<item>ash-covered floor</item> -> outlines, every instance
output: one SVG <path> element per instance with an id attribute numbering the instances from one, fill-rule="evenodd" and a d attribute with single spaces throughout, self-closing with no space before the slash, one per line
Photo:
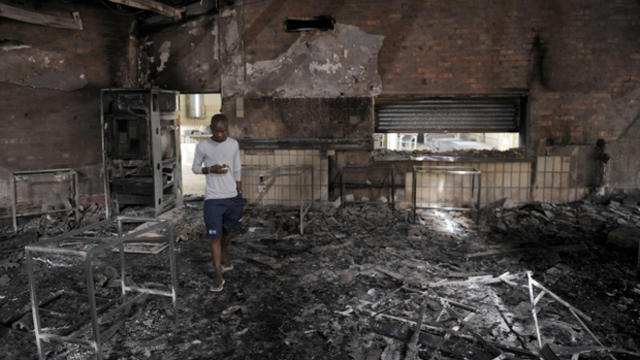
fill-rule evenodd
<path id="1" fill-rule="evenodd" d="M 175 324 L 170 299 L 151 296 L 132 307 L 119 331 L 104 344 L 103 354 L 110 359 L 379 359 L 535 359 L 540 358 L 527 273 L 571 308 L 547 293 L 537 301 L 537 317 L 542 343 L 561 359 L 637 359 L 640 345 L 640 285 L 635 273 L 637 249 L 624 240 L 634 239 L 640 226 L 640 211 L 637 200 L 623 197 L 562 204 L 506 204 L 483 212 L 479 226 L 465 214 L 440 211 L 425 211 L 412 223 L 407 210 L 392 211 L 385 205 L 318 206 L 308 214 L 305 235 L 298 235 L 298 212 L 280 208 L 246 207 L 244 229 L 232 240 L 231 255 L 235 269 L 225 274 L 226 283 L 223 293 L 208 292 L 213 275 L 209 242 L 198 238 L 202 230 L 200 203 L 192 201 L 175 213 L 176 229 L 182 241 L 177 243 L 178 279 L 178 320 Z M 60 231 L 54 218 L 39 220 L 19 236 L 6 236 L 0 243 L 0 321 L 0 353 L 7 359 L 36 358 L 27 280 L 23 267 L 23 248 L 46 231 Z M 80 267 L 62 258 L 39 262 L 41 300 L 61 289 L 83 292 L 84 280 Z M 168 281 L 167 250 L 157 255 L 127 255 L 131 280 L 141 285 Z M 96 289 L 99 296 L 118 297 L 120 288 L 116 253 L 103 256 L 96 264 Z M 71 359 L 94 358 L 91 351 L 71 345 L 45 345 L 48 358 Z M 47 305 L 55 309 L 86 311 L 83 301 L 60 296 Z M 60 318 L 45 325 L 54 331 L 64 331 L 67 322 Z M 414 336 L 418 321 L 422 323 L 419 336 Z M 543 352 L 543 359 L 551 359 L 549 352 Z"/>

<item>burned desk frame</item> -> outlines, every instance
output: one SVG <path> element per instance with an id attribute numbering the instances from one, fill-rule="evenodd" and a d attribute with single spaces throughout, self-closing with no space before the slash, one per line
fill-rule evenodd
<path id="1" fill-rule="evenodd" d="M 79 201 L 79 196 L 78 173 L 73 169 L 67 168 L 38 170 L 20 171 L 13 171 L 3 168 L 3 170 L 9 174 L 9 189 L 11 205 L 11 213 L 14 232 L 18 231 L 17 217 L 25 216 L 39 215 L 74 211 L 76 223 L 79 219 L 78 207 Z M 46 210 L 35 212 L 31 212 L 22 214 L 18 214 L 17 209 L 18 196 L 17 189 L 17 183 L 25 178 L 36 175 L 49 175 L 54 176 L 59 175 L 70 176 L 73 190 L 71 195 L 74 202 L 71 207 L 65 207 L 64 209 Z"/>
<path id="2" fill-rule="evenodd" d="M 273 168 L 269 168 L 265 166 L 257 165 L 243 165 L 242 169 L 243 175 L 256 176 L 259 180 L 259 195 L 256 200 L 259 204 L 265 195 L 274 183 L 277 177 L 297 177 L 299 181 L 297 188 L 299 199 L 299 231 L 301 235 L 304 234 L 304 218 L 314 202 L 314 186 L 313 167 L 310 165 L 286 165 Z M 304 194 L 304 187 L 309 185 L 303 185 L 304 175 L 310 176 L 310 197 L 309 204 L 305 207 L 305 202 L 303 198 Z M 253 184 L 244 184 L 247 185 L 255 185 Z M 261 185 L 265 188 L 260 188 Z"/>
<path id="3" fill-rule="evenodd" d="M 383 189 L 388 186 L 389 190 L 389 203 L 392 210 L 395 210 L 395 168 L 392 166 L 371 166 L 345 165 L 340 170 L 340 203 L 343 204 L 348 203 L 345 199 L 345 191 L 347 188 L 352 189 L 369 189 L 376 188 Z M 344 178 L 345 172 L 354 172 L 373 171 L 376 170 L 382 170 L 388 174 L 389 179 L 389 183 L 384 182 L 380 184 L 360 184 L 345 183 Z M 359 203 L 366 202 L 368 201 L 347 201 L 350 203 Z"/>
<path id="4" fill-rule="evenodd" d="M 461 166 L 414 166 L 412 170 L 412 215 L 414 222 L 416 219 L 416 209 L 435 209 L 459 211 L 467 211 L 472 208 L 439 206 L 417 206 L 417 174 L 432 173 L 450 174 L 459 175 L 472 175 L 471 192 L 471 197 L 473 198 L 474 188 L 475 190 L 476 176 L 478 177 L 477 183 L 478 187 L 477 191 L 476 212 L 476 223 L 478 223 L 479 219 L 481 200 L 481 190 L 482 172 L 476 168 Z M 471 206 L 473 203 L 473 199 L 471 201 Z"/>
<path id="5" fill-rule="evenodd" d="M 34 331 L 39 359 L 45 359 L 42 347 L 42 341 L 52 341 L 72 343 L 88 346 L 95 351 L 97 359 L 102 359 L 102 343 L 117 331 L 122 322 L 118 322 L 102 333 L 100 328 L 94 283 L 93 266 L 92 261 L 96 255 L 118 248 L 120 253 L 120 277 L 121 295 L 119 299 L 113 299 L 114 303 L 121 299 L 121 304 L 112 309 L 114 313 L 128 307 L 141 296 L 150 295 L 157 295 L 171 298 L 175 315 L 177 320 L 176 295 L 177 285 L 173 229 L 170 222 L 166 219 L 123 217 L 116 217 L 118 235 L 110 237 L 91 237 L 83 234 L 89 231 L 103 226 L 109 222 L 108 220 L 83 228 L 72 231 L 25 247 L 26 268 L 29 280 L 34 327 Z M 40 307 L 38 299 L 37 286 L 34 270 L 34 254 L 80 257 L 82 259 L 85 273 L 90 316 L 93 335 L 93 341 L 81 338 L 84 327 L 68 336 L 64 336 L 43 332 L 41 325 Z M 129 285 L 125 284 L 125 261 L 124 246 L 126 242 L 140 240 L 140 236 L 146 233 L 163 228 L 167 231 L 167 237 L 169 244 L 169 256 L 171 283 L 168 291 L 164 290 Z M 123 234 L 122 223 L 143 223 L 149 222 L 156 223 L 141 230 Z M 81 248 L 71 249 L 62 247 L 63 242 L 70 240 L 75 241 L 80 240 L 86 244 L 96 245 L 86 249 Z M 127 292 L 138 293 L 138 296 L 125 299 Z"/>

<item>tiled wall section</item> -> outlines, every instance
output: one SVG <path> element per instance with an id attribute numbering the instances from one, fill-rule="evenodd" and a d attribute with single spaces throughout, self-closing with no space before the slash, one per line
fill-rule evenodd
<path id="1" fill-rule="evenodd" d="M 589 188 L 575 186 L 576 180 L 576 159 L 570 156 L 544 156 L 536 158 L 536 165 L 535 178 L 532 179 L 532 163 L 528 161 L 498 162 L 427 162 L 420 164 L 426 166 L 464 166 L 479 169 L 482 173 L 481 205 L 483 206 L 504 198 L 510 199 L 516 202 L 536 201 L 555 202 L 566 202 L 578 200 L 588 194 Z M 471 175 L 436 174 L 430 173 L 419 173 L 417 177 L 417 202 L 424 204 L 437 204 L 451 206 L 468 206 L 476 201 L 477 193 L 471 193 Z M 409 171 L 406 175 L 406 201 L 412 201 L 412 175 Z"/>
<path id="2" fill-rule="evenodd" d="M 518 202 L 530 201 L 531 163 L 526 161 L 508 162 L 423 162 L 422 166 L 460 166 L 476 168 L 482 172 L 481 202 L 483 206 L 506 197 Z M 417 202 L 424 205 L 431 204 L 460 207 L 475 204 L 477 197 L 477 179 L 475 184 L 475 189 L 472 194 L 472 175 L 462 175 L 431 173 L 417 173 Z M 412 200 L 412 175 L 409 171 L 406 175 L 405 189 L 407 202 Z"/>
<path id="3" fill-rule="evenodd" d="M 328 194 L 328 157 L 319 150 L 241 150 L 241 157 L 243 168 L 242 176 L 243 188 L 243 196 L 251 203 L 259 203 L 263 205 L 276 205 L 299 206 L 300 195 L 305 202 L 311 200 L 311 191 L 313 187 L 313 200 L 327 200 Z M 312 172 L 302 172 L 302 176 L 276 176 L 272 184 L 264 194 L 258 192 L 260 173 L 264 173 L 282 166 L 292 166 L 312 165 Z"/>
<path id="4" fill-rule="evenodd" d="M 533 198 L 534 201 L 559 202 L 566 202 L 578 200 L 585 196 L 590 190 L 585 187 L 576 187 L 577 164 L 577 160 L 570 156 L 545 156 L 537 158 L 537 165 L 535 183 Z"/>

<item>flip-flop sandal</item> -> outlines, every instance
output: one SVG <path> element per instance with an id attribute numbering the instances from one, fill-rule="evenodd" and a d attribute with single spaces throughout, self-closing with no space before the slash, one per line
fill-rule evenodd
<path id="1" fill-rule="evenodd" d="M 221 268 L 222 272 L 224 272 L 229 271 L 234 269 L 234 268 L 233 264 L 229 264 L 228 266 L 222 265 Z"/>
<path id="2" fill-rule="evenodd" d="M 223 291 L 225 282 L 224 278 L 223 280 L 219 286 L 214 286 L 213 284 L 211 285 L 209 290 L 212 292 L 219 292 Z"/>

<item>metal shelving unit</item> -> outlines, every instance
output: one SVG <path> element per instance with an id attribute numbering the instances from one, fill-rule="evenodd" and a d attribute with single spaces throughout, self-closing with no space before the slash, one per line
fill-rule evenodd
<path id="1" fill-rule="evenodd" d="M 118 214 L 120 206 L 133 204 L 153 206 L 157 215 L 182 203 L 181 157 L 179 149 L 180 139 L 178 119 L 178 92 L 158 89 L 102 89 L 101 94 L 101 122 L 106 206 L 107 216 Z"/>

